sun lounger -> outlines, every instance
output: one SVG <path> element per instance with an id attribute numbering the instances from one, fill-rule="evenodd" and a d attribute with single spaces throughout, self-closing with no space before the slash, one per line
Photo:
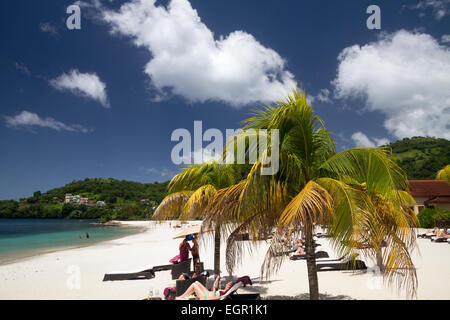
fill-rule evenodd
<path id="1" fill-rule="evenodd" d="M 320 251 L 316 252 L 316 259 L 324 258 L 328 258 L 329 256 L 327 252 L 323 251 Z M 302 255 L 298 254 L 296 255 L 292 255 L 290 258 L 290 260 L 305 260 L 306 258 L 306 254 Z"/>
<path id="2" fill-rule="evenodd" d="M 201 284 L 205 286 L 207 278 L 204 276 L 199 276 L 201 277 L 192 278 L 184 280 L 176 280 L 176 296 L 179 296 L 183 294 L 188 289 L 191 284 L 197 281 L 201 283 Z"/>
<path id="3" fill-rule="evenodd" d="M 418 238 L 431 238 L 436 236 L 436 234 L 434 233 L 426 233 L 418 235 Z"/>
<path id="4" fill-rule="evenodd" d="M 249 277 L 245 276 L 246 277 L 239 278 L 233 285 L 225 294 L 220 297 L 220 300 L 232 299 L 233 300 L 257 300 L 260 298 L 260 294 L 238 294 L 236 293 L 238 289 L 244 287 L 248 284 L 252 285 L 252 283 Z"/>
<path id="5" fill-rule="evenodd" d="M 172 280 L 178 279 L 181 274 L 190 272 L 191 258 L 188 259 L 182 262 L 174 264 L 173 265 L 171 271 L 172 269 L 171 275 L 172 273 Z"/>
<path id="6" fill-rule="evenodd" d="M 434 237 L 430 239 L 432 240 L 430 241 L 435 242 L 447 242 L 450 238 L 442 237 Z"/>
<path id="7" fill-rule="evenodd" d="M 172 270 L 172 267 L 175 265 L 173 264 L 170 264 L 166 265 L 161 265 L 152 267 L 152 269 L 154 272 L 163 271 Z"/>
<path id="8" fill-rule="evenodd" d="M 317 233 L 315 236 L 318 238 L 330 238 L 331 236 L 331 235 L 324 233 Z"/>
<path id="9" fill-rule="evenodd" d="M 128 272 L 112 272 L 104 275 L 103 281 L 117 281 L 130 280 L 134 280 L 151 279 L 155 277 L 155 274 L 153 270 L 146 270 L 148 271 Z"/>
<path id="10" fill-rule="evenodd" d="M 137 270 L 129 271 L 131 270 L 125 271 L 119 271 L 109 272 L 104 275 L 103 281 L 127 280 L 151 279 L 155 277 L 155 272 L 167 270 L 172 270 L 173 263 L 169 265 L 161 265 L 150 267 L 152 266 L 147 266 Z"/>
<path id="11" fill-rule="evenodd" d="M 360 260 L 355 260 L 345 259 L 341 261 L 318 261 L 316 264 L 317 271 L 329 271 L 350 270 L 363 270 L 367 269 L 367 267 L 364 262 Z"/>

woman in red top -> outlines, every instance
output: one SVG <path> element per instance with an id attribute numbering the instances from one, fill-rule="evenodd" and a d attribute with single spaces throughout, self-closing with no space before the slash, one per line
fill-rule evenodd
<path id="1" fill-rule="evenodd" d="M 189 256 L 189 251 L 190 253 L 191 248 L 187 240 L 185 239 L 183 239 L 183 240 L 179 247 L 180 255 L 180 262 L 187 260 L 188 260 Z"/>

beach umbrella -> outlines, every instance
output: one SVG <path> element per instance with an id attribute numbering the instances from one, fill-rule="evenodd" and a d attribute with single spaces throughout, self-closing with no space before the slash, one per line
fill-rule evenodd
<path id="1" fill-rule="evenodd" d="M 201 233 L 212 231 L 210 230 L 202 230 L 201 227 L 203 226 L 199 225 L 192 225 L 181 231 L 174 236 L 173 239 L 181 238 L 185 238 L 188 235 L 193 234 L 197 234 L 201 232 L 203 232 Z"/>

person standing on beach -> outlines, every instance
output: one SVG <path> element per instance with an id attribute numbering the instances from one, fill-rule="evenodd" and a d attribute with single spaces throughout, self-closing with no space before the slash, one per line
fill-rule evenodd
<path id="1" fill-rule="evenodd" d="M 190 250 L 192 255 L 194 266 L 196 266 L 200 261 L 199 252 L 199 248 L 198 243 L 195 235 L 194 238 L 192 240 L 193 245 Z"/>
<path id="2" fill-rule="evenodd" d="M 189 253 L 191 249 L 191 248 L 187 240 L 188 239 L 183 239 L 183 240 L 179 247 L 180 254 L 179 261 L 181 262 L 187 260 L 189 257 Z"/>

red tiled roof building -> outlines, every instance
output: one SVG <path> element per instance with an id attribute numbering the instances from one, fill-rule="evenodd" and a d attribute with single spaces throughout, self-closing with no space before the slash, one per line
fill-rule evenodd
<path id="1" fill-rule="evenodd" d="M 441 180 L 409 180 L 409 186 L 411 195 L 413 196 L 416 202 L 414 210 L 417 215 L 423 208 L 430 208 L 443 209 L 450 210 L 450 185 L 447 181 Z"/>

